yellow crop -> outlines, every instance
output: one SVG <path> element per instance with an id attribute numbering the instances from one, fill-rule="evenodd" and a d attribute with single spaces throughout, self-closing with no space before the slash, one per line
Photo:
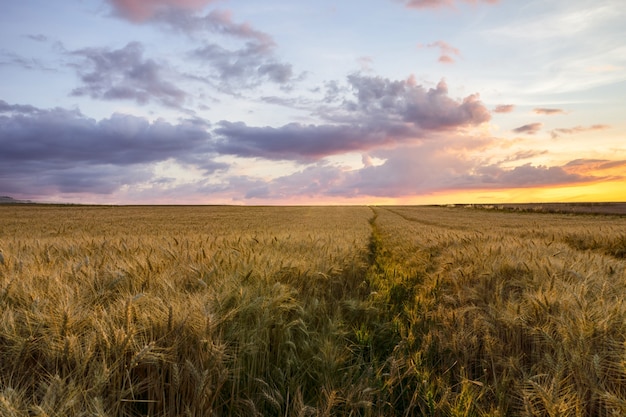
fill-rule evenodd
<path id="1" fill-rule="evenodd" d="M 622 217 L 513 212 L 441 207 L 144 207 L 36 206 L 0 206 L 0 416 L 209 416 L 414 416 L 585 416 L 626 415 L 626 219 Z"/>

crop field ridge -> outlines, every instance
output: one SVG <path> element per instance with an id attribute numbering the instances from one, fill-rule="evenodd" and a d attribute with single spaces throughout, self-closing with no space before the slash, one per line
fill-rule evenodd
<path id="1" fill-rule="evenodd" d="M 0 408 L 0 416 L 606 416 L 626 415 L 626 218 L 614 216 L 592 216 L 436 207 L 74 207 L 5 205 L 0 207 Z"/>

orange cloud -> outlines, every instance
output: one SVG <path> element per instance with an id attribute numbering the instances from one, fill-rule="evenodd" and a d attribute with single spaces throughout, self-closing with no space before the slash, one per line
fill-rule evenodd
<path id="1" fill-rule="evenodd" d="M 563 167 L 568 173 L 587 176 L 590 175 L 618 178 L 622 178 L 626 177 L 626 160 L 618 160 L 614 161 L 601 159 L 576 159 L 578 160 L 571 161 Z"/>

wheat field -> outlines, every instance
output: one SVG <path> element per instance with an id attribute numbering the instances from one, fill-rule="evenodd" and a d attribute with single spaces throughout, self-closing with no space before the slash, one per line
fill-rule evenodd
<path id="1" fill-rule="evenodd" d="M 626 416 L 626 217 L 559 214 L 439 207 L 133 207 L 24 205 L 0 207 L 0 416 L 596 416 Z"/>

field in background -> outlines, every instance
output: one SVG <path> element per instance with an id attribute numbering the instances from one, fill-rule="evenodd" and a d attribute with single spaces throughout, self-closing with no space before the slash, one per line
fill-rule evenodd
<path id="1" fill-rule="evenodd" d="M 506 210 L 511 211 L 534 212 L 573 214 L 603 214 L 626 215 L 626 203 L 616 202 L 591 202 L 589 203 L 535 203 L 513 204 L 479 204 L 459 205 L 457 206 L 468 208 Z"/>
<path id="2" fill-rule="evenodd" d="M 118 207 L 0 206 L 0 416 L 134 416 L 266 415 L 283 416 L 449 416 L 608 416 L 626 414 L 626 218 L 616 217 L 430 207 Z"/>

